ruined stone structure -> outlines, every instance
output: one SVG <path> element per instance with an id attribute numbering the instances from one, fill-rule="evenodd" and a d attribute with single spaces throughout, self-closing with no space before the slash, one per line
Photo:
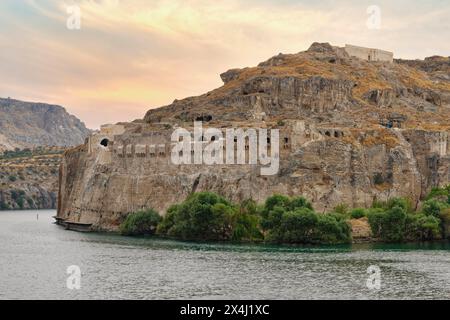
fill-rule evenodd
<path id="1" fill-rule="evenodd" d="M 368 48 L 361 47 L 347 44 L 345 47 L 345 50 L 349 56 L 355 57 L 368 61 L 376 61 L 393 62 L 393 60 L 394 56 L 392 52 L 389 52 L 384 50 Z"/>
<path id="2" fill-rule="evenodd" d="M 173 101 L 171 105 L 148 111 L 143 120 L 106 126 L 89 138 L 84 145 L 66 152 L 61 166 L 58 219 L 90 226 L 95 230 L 116 230 L 127 214 L 150 206 L 164 214 L 168 207 L 183 200 L 190 194 L 197 191 L 214 191 L 236 202 L 251 198 L 260 202 L 275 193 L 297 196 L 302 195 L 311 200 L 318 211 L 329 211 L 342 202 L 354 207 L 370 206 L 375 199 L 384 200 L 396 196 L 408 197 L 416 204 L 434 186 L 450 184 L 450 82 L 433 82 L 427 73 L 396 62 L 382 66 L 358 59 L 353 59 L 340 48 L 314 43 L 308 51 L 289 55 L 280 54 L 253 68 L 233 69 L 221 75 L 225 85 L 202 96 Z M 264 164 L 249 164 L 250 153 L 249 140 L 245 141 L 246 164 L 173 164 L 170 157 L 175 145 L 170 138 L 175 129 L 184 128 L 191 133 L 195 121 L 202 121 L 204 128 L 216 128 L 223 131 L 229 128 L 243 128 L 279 129 L 279 149 L 269 137 L 266 142 L 270 153 L 278 151 L 279 169 L 275 175 L 262 175 L 260 170 Z M 213 139 L 202 138 L 202 145 L 206 147 Z"/>

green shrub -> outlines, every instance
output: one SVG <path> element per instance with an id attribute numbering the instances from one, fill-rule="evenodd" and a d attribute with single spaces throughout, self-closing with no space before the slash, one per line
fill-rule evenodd
<path id="1" fill-rule="evenodd" d="M 386 209 L 392 209 L 396 207 L 400 207 L 402 209 L 407 213 L 409 212 L 413 212 L 411 200 L 404 198 L 391 198 L 393 199 L 389 199 L 386 204 Z"/>
<path id="2" fill-rule="evenodd" d="M 147 209 L 149 210 L 144 210 L 128 215 L 124 222 L 120 225 L 120 231 L 122 235 L 130 236 L 149 235 L 154 234 L 158 225 L 162 219 L 160 215 L 156 211 L 152 209 Z"/>
<path id="3" fill-rule="evenodd" d="M 24 207 L 24 199 L 25 198 L 21 197 L 17 199 L 16 203 L 19 207 L 21 209 L 25 208 Z"/>
<path id="4" fill-rule="evenodd" d="M 441 235 L 440 220 L 434 216 L 422 214 L 414 214 L 408 215 L 406 222 L 406 237 L 410 240 L 431 240 L 440 238 Z"/>
<path id="5" fill-rule="evenodd" d="M 321 215 L 314 212 L 308 202 L 296 200 L 292 201 L 282 197 L 276 196 L 267 201 L 263 211 L 263 220 L 261 224 L 267 232 L 266 240 L 269 242 L 284 243 L 348 243 L 351 239 L 351 232 L 350 227 L 342 216 L 338 214 Z M 296 203 L 298 207 L 297 206 L 292 203 Z"/>
<path id="6" fill-rule="evenodd" d="M 442 230 L 444 238 L 450 238 L 450 208 L 443 210 L 440 214 L 440 218 L 441 222 Z"/>
<path id="7" fill-rule="evenodd" d="M 27 200 L 26 198 L 29 208 L 33 208 L 34 207 L 34 203 L 33 199 L 32 199 L 28 197 Z"/>
<path id="8" fill-rule="evenodd" d="M 166 213 L 166 214 L 162 220 L 158 225 L 157 230 L 157 234 L 165 235 L 168 234 L 169 230 L 174 226 L 175 222 L 175 217 L 179 209 L 180 205 L 176 204 L 169 207 Z"/>
<path id="9" fill-rule="evenodd" d="M 399 206 L 396 206 L 392 208 L 385 211 L 378 210 L 370 211 L 368 215 L 369 224 L 370 224 L 372 232 L 375 236 L 380 238 L 385 241 L 390 242 L 400 242 L 404 240 L 405 234 L 405 226 L 407 215 L 405 209 Z"/>
<path id="10" fill-rule="evenodd" d="M 341 203 L 334 208 L 334 212 L 340 214 L 344 216 L 348 216 L 349 210 L 349 206 L 347 204 Z"/>
<path id="11" fill-rule="evenodd" d="M 446 198 L 448 203 L 450 203 L 450 185 L 447 186 L 442 188 L 437 187 L 433 188 L 429 194 L 427 195 L 426 200 L 430 200 L 436 198 Z"/>
<path id="12" fill-rule="evenodd" d="M 303 208 L 307 208 L 308 209 L 313 210 L 312 204 L 303 197 L 294 197 L 296 198 L 292 198 L 289 202 L 289 206 L 287 207 L 291 210 L 299 209 Z"/>
<path id="13" fill-rule="evenodd" d="M 279 225 L 270 230 L 268 237 L 269 241 L 284 243 L 308 243 L 312 242 L 314 231 L 318 221 L 317 215 L 311 210 L 307 208 L 302 208 L 294 211 L 284 212 L 281 218 Z"/>
<path id="14" fill-rule="evenodd" d="M 235 214 L 233 218 L 233 225 L 232 240 L 235 241 L 258 241 L 263 239 L 264 237 L 260 229 L 259 229 L 261 217 L 258 213 L 258 208 L 256 202 L 252 200 L 246 200 L 240 205 L 239 209 Z"/>
<path id="15" fill-rule="evenodd" d="M 182 203 L 171 207 L 158 230 L 158 233 L 183 240 L 210 240 L 214 241 L 221 240 L 230 240 L 232 236 L 233 219 L 236 212 L 236 207 L 226 200 L 216 194 L 207 192 L 193 194 Z"/>
<path id="16" fill-rule="evenodd" d="M 365 209 L 361 208 L 356 208 L 358 209 L 353 209 L 350 214 L 350 215 L 352 219 L 360 219 L 366 216 L 366 212 Z"/>
<path id="17" fill-rule="evenodd" d="M 1 202 L 0 200 L 0 210 L 9 210 L 10 208 L 10 207 L 6 202 L 2 200 Z"/>
<path id="18" fill-rule="evenodd" d="M 9 178 L 10 183 L 11 182 L 15 182 L 17 179 L 17 177 L 13 175 L 10 175 Z"/>
<path id="19" fill-rule="evenodd" d="M 445 203 L 443 203 L 438 201 L 434 199 L 432 199 L 424 202 L 422 210 L 425 215 L 432 216 L 438 218 L 439 218 L 440 214 L 442 210 L 447 208 L 449 206 Z"/>
<path id="20" fill-rule="evenodd" d="M 273 228 L 281 223 L 281 219 L 283 214 L 288 211 L 293 211 L 299 209 L 306 208 L 312 210 L 312 205 L 306 199 L 302 197 L 290 198 L 286 196 L 276 194 L 266 199 L 265 203 L 261 210 L 261 214 L 262 218 L 261 224 L 264 230 L 267 230 Z"/>

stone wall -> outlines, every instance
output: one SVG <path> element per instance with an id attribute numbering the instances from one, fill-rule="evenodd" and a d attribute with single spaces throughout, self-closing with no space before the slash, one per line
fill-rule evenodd
<path id="1" fill-rule="evenodd" d="M 393 62 L 393 53 L 391 52 L 386 51 L 378 49 L 367 48 L 356 46 L 350 45 L 346 45 L 345 50 L 350 56 L 359 58 L 368 61 L 378 61 Z"/>

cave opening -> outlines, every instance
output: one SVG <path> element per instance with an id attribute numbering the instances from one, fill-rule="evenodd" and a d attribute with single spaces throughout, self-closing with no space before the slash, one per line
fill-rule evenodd
<path id="1" fill-rule="evenodd" d="M 103 138 L 105 139 L 101 140 L 100 145 L 104 147 L 108 147 L 109 141 L 107 138 Z"/>

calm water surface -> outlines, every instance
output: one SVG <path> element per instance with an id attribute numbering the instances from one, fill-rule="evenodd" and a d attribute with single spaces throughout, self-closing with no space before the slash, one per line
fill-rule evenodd
<path id="1" fill-rule="evenodd" d="M 14 212 L 0 212 L 0 299 L 240 299 L 450 299 L 450 245 L 446 243 L 415 245 L 359 245 L 336 247 L 277 247 L 252 245 L 196 244 L 162 240 L 127 238 L 113 235 L 85 234 L 67 231 L 51 223 L 54 211 L 18 211 Z M 66 284 L 67 266 L 78 265 L 82 270 L 81 290 L 68 290 Z M 369 290 L 366 285 L 368 276 L 366 268 L 374 264 L 381 268 L 381 289 L 377 291 Z"/>

